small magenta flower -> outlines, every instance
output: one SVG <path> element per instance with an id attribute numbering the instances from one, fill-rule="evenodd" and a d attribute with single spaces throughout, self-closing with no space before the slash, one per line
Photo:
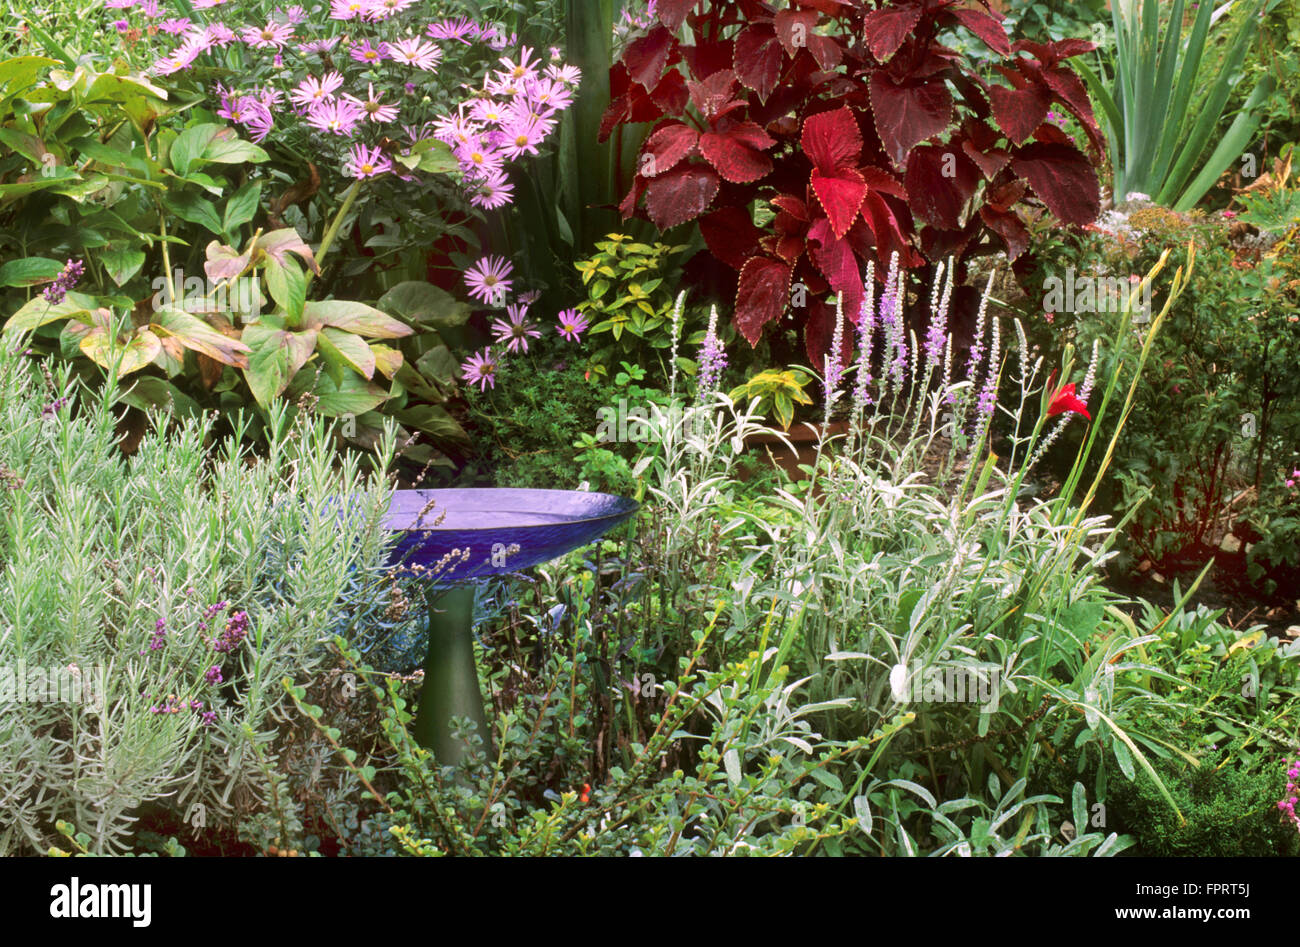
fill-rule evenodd
<path id="1" fill-rule="evenodd" d="M 213 665 L 205 672 L 204 679 L 210 684 L 219 684 L 223 682 L 223 678 L 220 666 Z"/>
<path id="2" fill-rule="evenodd" d="M 367 149 L 364 145 L 357 144 L 352 146 L 348 159 L 344 167 L 344 172 L 358 180 L 376 176 L 392 169 L 392 161 L 377 147 Z"/>
<path id="3" fill-rule="evenodd" d="M 558 322 L 557 331 L 565 339 L 572 342 L 578 342 L 582 333 L 589 327 L 590 323 L 587 316 L 575 309 L 571 308 L 562 311 L 557 315 Z"/>
<path id="4" fill-rule="evenodd" d="M 462 365 L 462 377 L 471 384 L 479 384 L 481 392 L 489 386 L 495 388 L 495 375 L 500 363 L 490 347 L 486 347 L 481 352 L 470 356 Z"/>
<path id="5" fill-rule="evenodd" d="M 517 351 L 526 353 L 528 349 L 528 338 L 540 338 L 540 332 L 528 318 L 528 307 L 524 305 L 508 305 L 507 310 L 507 319 L 496 319 L 491 327 L 497 342 L 507 344 L 507 350 L 513 352 Z"/>
<path id="6" fill-rule="evenodd" d="M 514 266 L 503 257 L 490 255 L 479 260 L 466 271 L 464 279 L 471 297 L 479 299 L 491 305 L 500 305 L 513 284 L 509 278 Z"/>

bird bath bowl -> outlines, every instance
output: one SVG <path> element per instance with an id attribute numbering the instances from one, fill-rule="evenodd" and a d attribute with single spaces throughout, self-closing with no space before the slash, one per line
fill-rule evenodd
<path id="1" fill-rule="evenodd" d="M 640 506 L 632 500 L 605 494 L 579 491 L 477 488 L 396 491 L 384 518 L 384 529 L 401 534 L 389 560 L 423 578 L 429 605 L 429 640 L 414 732 L 418 742 L 432 751 L 441 764 L 456 764 L 465 754 L 465 745 L 451 737 L 451 719 L 459 715 L 474 720 L 485 742 L 489 737 L 472 647 L 474 580 L 519 571 L 547 562 L 592 542 L 630 518 Z"/>

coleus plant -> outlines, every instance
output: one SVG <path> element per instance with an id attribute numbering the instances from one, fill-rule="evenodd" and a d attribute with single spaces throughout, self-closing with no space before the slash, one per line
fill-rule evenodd
<path id="1" fill-rule="evenodd" d="M 1084 86 L 1065 60 L 1095 48 L 1085 41 L 1010 42 L 999 14 L 983 0 L 793 0 L 785 10 L 763 0 L 659 0 L 653 23 L 611 70 L 612 101 L 601 126 L 602 141 L 623 123 L 654 123 L 643 146 L 634 183 L 619 207 L 624 217 L 646 216 L 663 231 L 695 221 L 712 257 L 733 274 L 735 326 L 752 345 L 790 310 L 796 315 L 811 363 L 821 365 L 831 337 L 835 294 L 843 294 L 844 309 L 856 322 L 863 298 L 862 267 L 873 259 L 879 275 L 895 251 L 906 268 L 1004 250 L 1014 263 L 1029 249 L 1028 216 L 1046 211 L 1065 224 L 1087 225 L 1099 215 L 1100 196 L 1095 167 L 1103 143 Z M 958 26 L 972 33 L 990 52 L 990 66 L 1007 84 L 982 77 L 972 59 L 940 41 Z M 1047 117 L 1054 104 L 1076 117 L 1086 136 L 1091 160 Z"/>

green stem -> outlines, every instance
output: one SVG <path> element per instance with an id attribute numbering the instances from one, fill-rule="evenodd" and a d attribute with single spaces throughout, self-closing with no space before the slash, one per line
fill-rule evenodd
<path id="1" fill-rule="evenodd" d="M 361 180 L 357 180 L 349 190 L 342 205 L 327 230 L 316 254 L 316 259 L 318 266 L 322 263 L 334 240 L 341 225 L 343 219 L 350 210 L 355 202 L 361 186 Z M 310 273 L 308 278 L 310 282 Z"/>

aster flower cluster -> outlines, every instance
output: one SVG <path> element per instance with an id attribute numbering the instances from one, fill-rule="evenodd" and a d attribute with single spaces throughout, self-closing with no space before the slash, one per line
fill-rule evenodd
<path id="1" fill-rule="evenodd" d="M 562 63 L 559 49 L 552 49 L 546 64 L 526 45 L 514 55 L 500 55 L 489 68 L 469 64 L 482 58 L 475 45 L 501 54 L 518 43 L 496 26 L 463 18 L 415 23 L 414 0 L 331 0 L 327 19 L 312 20 L 300 5 L 278 10 L 262 23 L 197 22 L 183 16 L 166 19 L 158 29 L 177 38 L 177 46 L 158 57 L 151 70 L 157 77 L 188 71 L 206 57 L 226 67 L 226 47 L 241 46 L 246 53 L 240 72 L 273 81 L 256 87 L 215 85 L 219 116 L 245 129 L 254 141 L 263 141 L 278 124 L 306 131 L 317 149 L 338 150 L 343 176 L 359 181 L 389 173 L 414 182 L 415 157 L 401 152 L 432 136 L 446 142 L 458 162 L 467 196 L 475 206 L 494 210 L 513 200 L 506 163 L 533 154 L 555 128 L 557 114 L 570 106 L 581 71 Z M 110 0 L 108 8 L 144 18 L 157 18 L 157 0 Z M 450 114 L 439 114 L 434 103 L 447 100 L 444 90 L 458 88 L 472 91 Z M 439 76 L 445 61 L 464 52 L 472 59 L 457 58 L 451 75 Z M 214 9 L 226 0 L 197 0 L 195 9 Z M 344 35 L 331 35 L 341 22 L 349 24 Z M 482 82 L 462 82 L 467 71 Z M 394 154 L 406 157 L 405 167 L 395 164 Z M 127 19 L 114 24 L 127 31 Z M 247 52 L 262 53 L 248 62 Z"/>
<path id="2" fill-rule="evenodd" d="M 501 256 L 488 254 L 466 269 L 464 280 L 470 297 L 493 307 L 505 306 L 506 315 L 495 319 L 490 326 L 496 343 L 503 346 L 506 353 L 527 354 L 530 340 L 540 338 L 542 332 L 530 315 L 530 307 L 536 302 L 539 293 L 520 294 L 514 304 L 505 303 L 513 287 L 513 264 Z M 478 385 L 481 391 L 495 387 L 496 373 L 501 366 L 502 354 L 488 346 L 472 354 L 461 364 L 461 376 L 471 385 Z M 589 325 L 588 317 L 574 309 L 567 309 L 558 313 L 556 331 L 568 341 L 577 342 Z"/>

